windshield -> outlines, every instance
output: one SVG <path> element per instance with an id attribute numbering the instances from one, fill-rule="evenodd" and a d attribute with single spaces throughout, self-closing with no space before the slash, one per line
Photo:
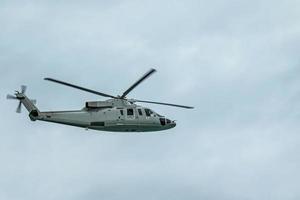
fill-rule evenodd
<path id="1" fill-rule="evenodd" d="M 157 116 L 161 117 L 165 117 L 161 115 L 157 113 L 156 112 Z"/>
<path id="2" fill-rule="evenodd" d="M 145 109 L 146 116 L 153 116 L 154 115 L 155 116 L 156 115 L 160 117 L 164 117 L 155 112 L 149 109 Z"/>

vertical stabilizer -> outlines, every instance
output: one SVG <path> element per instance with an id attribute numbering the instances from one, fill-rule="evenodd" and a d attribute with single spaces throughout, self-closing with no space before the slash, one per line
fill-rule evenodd
<path id="1" fill-rule="evenodd" d="M 26 97 L 28 96 L 23 95 L 24 97 L 20 100 L 21 102 L 25 107 L 28 111 L 29 112 L 31 112 L 35 110 L 39 112 L 38 108 L 34 105 L 36 102 L 35 100 L 31 100 L 28 98 Z"/>

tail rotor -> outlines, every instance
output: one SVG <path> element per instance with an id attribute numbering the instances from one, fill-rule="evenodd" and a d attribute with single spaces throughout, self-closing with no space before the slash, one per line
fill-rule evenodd
<path id="1" fill-rule="evenodd" d="M 21 113 L 22 108 L 22 104 L 21 100 L 24 99 L 25 99 L 25 94 L 27 87 L 24 85 L 22 85 L 21 88 L 21 92 L 17 91 L 16 90 L 14 95 L 8 94 L 6 98 L 9 100 L 19 100 L 19 103 L 16 110 L 17 113 Z M 34 104 L 36 104 L 36 100 L 29 100 Z"/>

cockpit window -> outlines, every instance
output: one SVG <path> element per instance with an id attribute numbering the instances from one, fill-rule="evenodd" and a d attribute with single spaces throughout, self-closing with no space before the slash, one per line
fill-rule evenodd
<path id="1" fill-rule="evenodd" d="M 121 111 L 120 109 L 120 114 L 123 115 L 124 114 L 122 109 Z"/>
<path id="2" fill-rule="evenodd" d="M 133 109 L 127 109 L 127 114 L 128 116 L 132 116 L 133 114 Z"/>
<path id="3" fill-rule="evenodd" d="M 162 126 L 166 125 L 165 118 L 161 118 L 159 119 Z"/>

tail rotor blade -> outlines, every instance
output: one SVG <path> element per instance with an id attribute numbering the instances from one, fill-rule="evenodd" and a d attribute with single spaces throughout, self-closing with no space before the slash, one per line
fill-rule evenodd
<path id="1" fill-rule="evenodd" d="M 24 94 L 26 92 L 27 86 L 23 85 L 21 87 L 21 93 Z"/>
<path id="2" fill-rule="evenodd" d="M 8 94 L 6 98 L 9 99 L 18 99 L 13 95 Z"/>
<path id="3" fill-rule="evenodd" d="M 21 107 L 22 105 L 20 101 L 16 110 L 17 113 L 21 113 Z"/>

